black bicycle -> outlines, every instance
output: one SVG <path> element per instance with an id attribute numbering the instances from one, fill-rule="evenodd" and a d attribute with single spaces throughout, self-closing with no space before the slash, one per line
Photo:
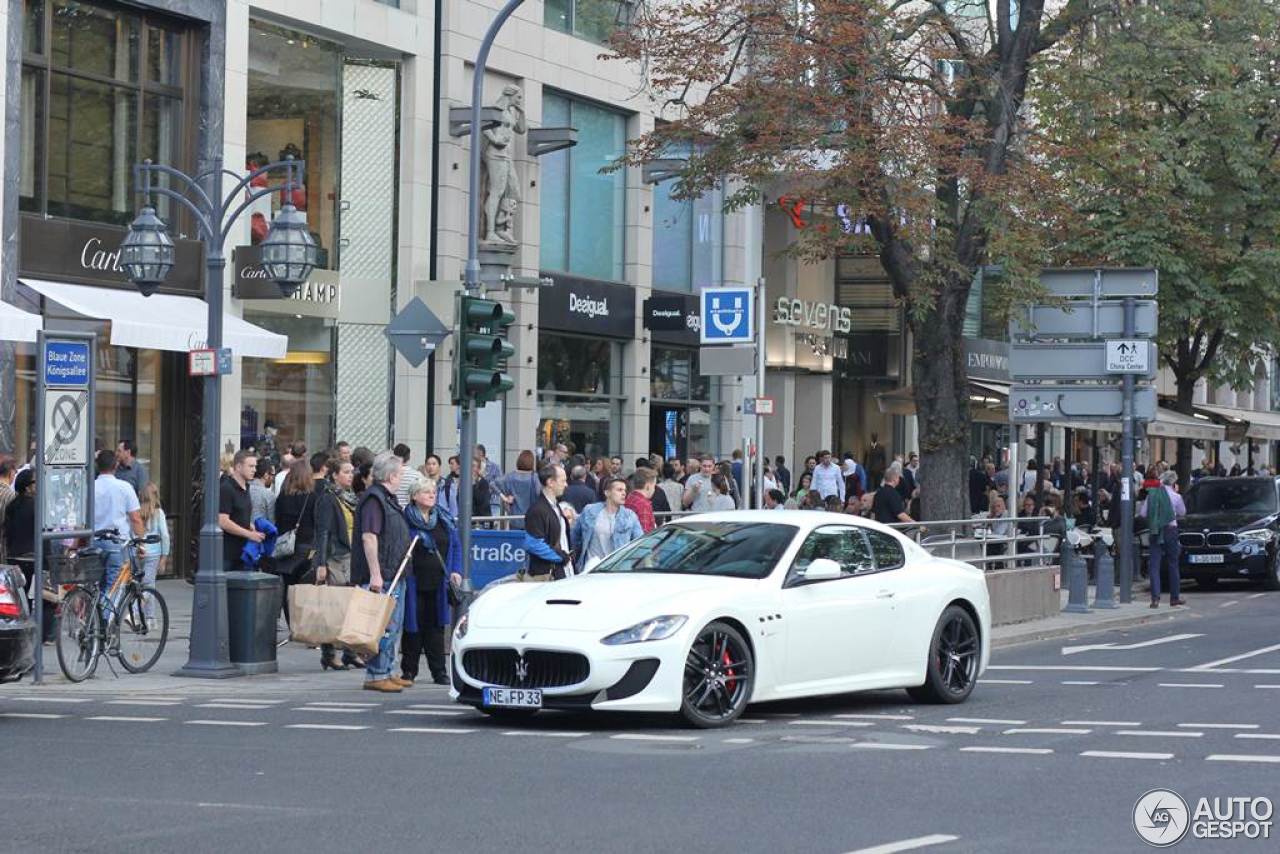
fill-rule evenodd
<path id="1" fill-rule="evenodd" d="M 60 605 L 56 650 L 60 668 L 69 681 L 80 682 L 92 676 L 102 655 L 114 655 L 128 672 L 141 673 L 150 669 L 161 656 L 167 643 L 169 617 L 166 602 L 157 590 L 142 585 L 143 573 L 137 547 L 160 542 L 158 534 L 124 540 L 113 530 L 99 531 L 94 536 L 123 546 L 127 561 L 110 587 L 102 589 L 106 561 L 100 549 L 85 549 L 64 559 L 53 571 L 54 583 L 73 586 Z"/>

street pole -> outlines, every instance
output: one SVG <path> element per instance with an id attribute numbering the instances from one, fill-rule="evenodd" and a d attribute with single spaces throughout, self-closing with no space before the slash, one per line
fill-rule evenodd
<path id="1" fill-rule="evenodd" d="M 757 407 L 755 419 L 756 465 L 754 481 L 755 502 L 754 506 L 759 509 L 764 509 L 764 478 L 765 462 L 764 439 L 765 416 L 759 412 L 760 401 L 766 394 L 766 347 L 767 343 L 766 290 L 766 278 L 760 277 L 757 281 L 757 308 L 756 387 Z"/>
<path id="2" fill-rule="evenodd" d="M 482 138 L 481 133 L 481 108 L 488 55 L 499 31 L 524 0 L 508 0 L 488 28 L 480 44 L 474 64 L 470 110 L 471 147 L 469 153 L 467 258 L 464 271 L 464 288 L 469 292 L 481 291 L 479 249 L 480 209 L 479 204 Z M 463 560 L 463 579 L 464 609 L 471 595 L 472 461 L 475 446 L 476 416 L 474 402 L 468 398 L 462 403 L 459 445 L 459 458 L 462 481 L 459 485 L 459 537 Z M 456 395 L 466 399 L 465 389 L 456 389 Z M 465 358 L 455 347 L 454 359 Z"/>
<path id="3" fill-rule="evenodd" d="M 1130 603 L 1132 599 L 1132 585 L 1134 569 L 1133 527 L 1134 511 L 1132 489 L 1134 454 L 1134 397 L 1135 379 L 1133 374 L 1125 373 L 1122 379 L 1123 408 L 1122 427 L 1122 452 L 1120 492 L 1119 581 L 1119 597 L 1121 603 Z M 1124 338 L 1130 340 L 1134 337 L 1136 320 L 1136 303 L 1134 297 L 1125 297 L 1123 303 L 1124 321 Z"/>

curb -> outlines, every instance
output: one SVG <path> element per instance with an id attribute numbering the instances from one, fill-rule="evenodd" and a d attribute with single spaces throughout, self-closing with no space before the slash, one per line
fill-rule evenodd
<path id="1" fill-rule="evenodd" d="M 1090 635 L 1120 628 L 1135 627 L 1160 622 L 1169 622 L 1181 619 L 1196 613 L 1193 609 L 1184 607 L 1179 609 L 1169 609 L 1156 614 L 1129 615 L 1061 626 L 1046 627 L 1035 629 L 1029 626 L 1027 631 L 1011 636 L 992 638 L 992 650 L 1028 644 L 1040 641 L 1066 637 Z M 998 632 L 1001 627 L 997 627 L 992 633 Z"/>

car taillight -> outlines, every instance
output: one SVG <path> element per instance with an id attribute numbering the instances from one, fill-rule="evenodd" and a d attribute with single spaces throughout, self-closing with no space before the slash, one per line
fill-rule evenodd
<path id="1" fill-rule="evenodd" d="M 0 581 L 0 618 L 16 619 L 22 617 L 22 612 L 20 604 L 14 591 L 7 585 Z"/>

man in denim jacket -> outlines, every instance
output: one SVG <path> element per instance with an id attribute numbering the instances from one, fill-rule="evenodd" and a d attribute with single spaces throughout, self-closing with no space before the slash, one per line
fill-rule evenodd
<path id="1" fill-rule="evenodd" d="M 627 492 L 626 482 L 620 478 L 612 478 L 605 483 L 604 500 L 587 506 L 574 524 L 571 537 L 573 552 L 577 557 L 577 563 L 588 570 L 610 553 L 643 535 L 643 531 L 638 517 L 635 512 L 624 506 Z"/>

